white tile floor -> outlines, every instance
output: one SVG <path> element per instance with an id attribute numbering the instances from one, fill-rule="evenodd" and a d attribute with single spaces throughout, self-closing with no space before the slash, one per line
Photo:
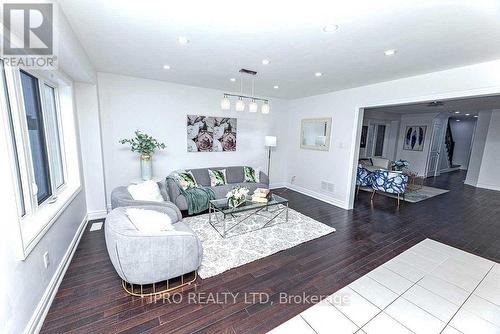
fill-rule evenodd
<path id="1" fill-rule="evenodd" d="M 365 333 L 369 334 L 410 333 L 442 333 L 447 334 L 466 333 L 500 333 L 500 264 L 488 260 L 432 240 L 426 239 L 327 298 L 271 331 L 274 334 L 309 333 L 329 333 L 340 334 Z"/>

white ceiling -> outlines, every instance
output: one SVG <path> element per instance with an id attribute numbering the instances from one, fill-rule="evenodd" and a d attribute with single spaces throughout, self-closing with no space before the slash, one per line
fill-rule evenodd
<path id="1" fill-rule="evenodd" d="M 239 82 L 230 82 L 228 78 L 237 77 L 239 68 L 248 68 L 259 72 L 256 81 L 255 91 L 257 95 L 286 98 L 294 98 L 312 95 L 500 58 L 500 0 L 406 0 L 324 1 L 312 0 L 299 2 L 259 0 L 248 1 L 230 0 L 215 1 L 107 0 L 58 0 L 97 70 L 230 91 L 239 91 Z M 322 28 L 329 23 L 339 24 L 339 29 L 332 33 L 323 33 Z M 180 45 L 177 41 L 178 36 L 186 36 L 191 42 L 187 45 Z M 383 55 L 386 49 L 397 49 L 397 54 L 391 57 Z M 264 57 L 272 62 L 268 65 L 261 65 Z M 314 72 L 324 72 L 323 77 L 315 77 Z M 163 64 L 171 65 L 171 70 L 163 70 Z M 244 86 L 247 93 L 249 89 L 248 80 Z"/>
<path id="2" fill-rule="evenodd" d="M 442 100 L 443 104 L 439 106 L 429 106 L 428 102 L 379 107 L 366 109 L 372 112 L 379 112 L 399 114 L 430 113 L 449 113 L 455 118 L 459 118 L 464 117 L 468 113 L 471 117 L 478 114 L 479 111 L 498 109 L 500 109 L 500 95 L 495 95 L 491 96 L 488 96 L 469 98 L 446 100 Z"/>

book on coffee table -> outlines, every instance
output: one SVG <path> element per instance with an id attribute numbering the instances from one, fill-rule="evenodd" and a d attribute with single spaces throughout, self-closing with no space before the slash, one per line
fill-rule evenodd
<path id="1" fill-rule="evenodd" d="M 261 188 L 257 188 L 254 192 L 252 196 L 252 202 L 265 203 L 267 203 L 269 199 L 270 195 L 270 191 L 269 189 Z"/>

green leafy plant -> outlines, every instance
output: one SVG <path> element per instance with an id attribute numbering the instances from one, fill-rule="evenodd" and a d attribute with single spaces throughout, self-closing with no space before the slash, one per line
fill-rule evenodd
<path id="1" fill-rule="evenodd" d="M 151 156 L 156 149 L 165 149 L 166 145 L 163 143 L 159 142 L 153 137 L 138 130 L 135 130 L 135 137 L 130 139 L 123 139 L 118 142 L 121 144 L 129 144 L 132 152 L 137 152 L 142 155 L 146 155 Z"/>

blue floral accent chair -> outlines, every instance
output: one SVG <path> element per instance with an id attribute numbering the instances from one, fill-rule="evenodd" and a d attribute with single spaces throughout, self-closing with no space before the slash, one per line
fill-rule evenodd
<path id="1" fill-rule="evenodd" d="M 373 177 L 372 184 L 373 192 L 372 197 L 372 201 L 376 192 L 378 191 L 397 195 L 398 207 L 400 202 L 400 195 L 402 195 L 404 200 L 404 194 L 406 190 L 408 182 L 408 176 L 400 172 L 389 171 L 383 170 L 376 170 L 372 172 Z"/>
<path id="2" fill-rule="evenodd" d="M 360 187 L 372 187 L 372 179 L 373 177 L 372 172 L 365 168 L 361 165 L 359 165 L 357 169 L 357 177 L 356 182 L 357 190 L 358 194 L 359 192 Z"/>

